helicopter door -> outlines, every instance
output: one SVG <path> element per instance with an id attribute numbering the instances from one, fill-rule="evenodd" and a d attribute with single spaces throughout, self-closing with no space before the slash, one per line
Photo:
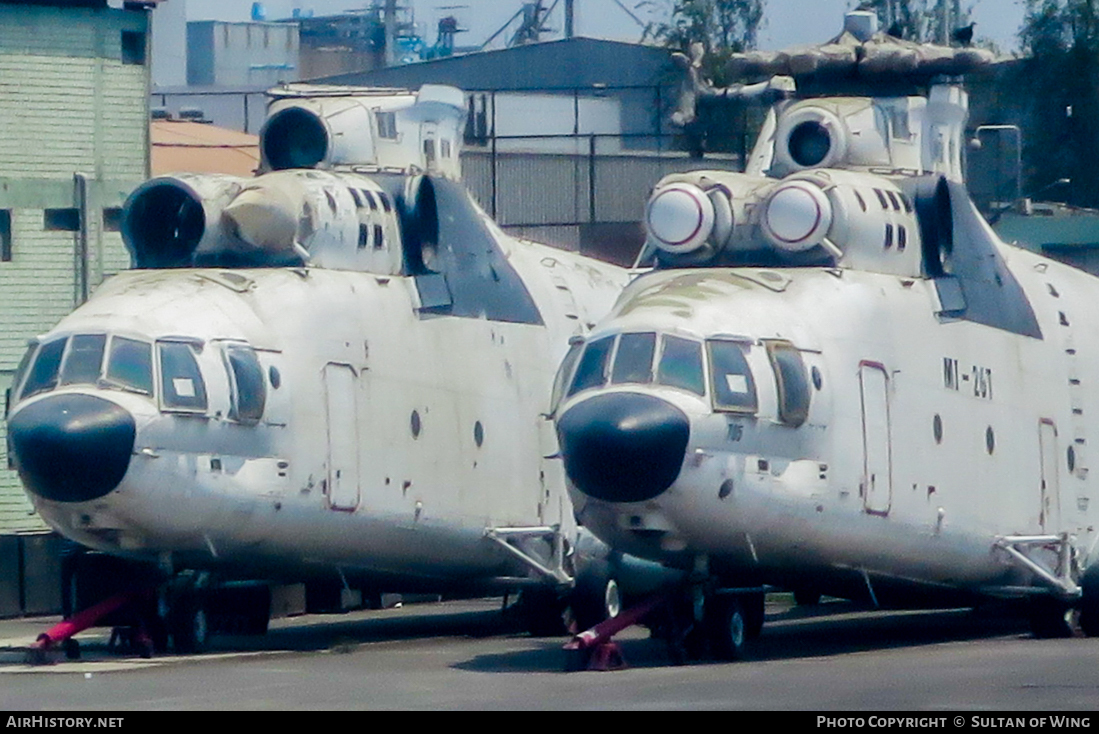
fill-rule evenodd
<path id="1" fill-rule="evenodd" d="M 327 426 L 327 476 L 329 505 L 333 510 L 352 511 L 359 505 L 359 467 L 357 407 L 358 399 L 358 381 L 355 372 L 349 365 L 330 363 L 324 367 L 324 379 Z"/>
<path id="2" fill-rule="evenodd" d="M 1057 433 L 1054 423 L 1047 419 L 1041 419 L 1039 426 L 1040 452 L 1041 464 L 1039 525 L 1042 532 L 1056 533 L 1060 531 L 1060 512 L 1059 491 Z"/>
<path id="3" fill-rule="evenodd" d="M 888 388 L 888 376 L 883 365 L 862 361 L 859 369 L 861 401 L 864 469 L 861 486 L 866 513 L 888 515 L 891 503 L 891 457 Z"/>

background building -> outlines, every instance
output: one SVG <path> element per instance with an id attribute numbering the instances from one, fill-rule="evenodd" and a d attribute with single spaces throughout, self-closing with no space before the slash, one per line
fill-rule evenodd
<path id="1" fill-rule="evenodd" d="M 271 86 L 286 81 L 296 81 L 299 77 L 299 28 L 297 23 L 196 21 L 187 23 L 187 85 L 192 86 Z"/>
<path id="2" fill-rule="evenodd" d="M 148 173 L 148 10 L 156 2 L 126 2 L 122 8 L 110 8 L 105 0 L 0 0 L 0 305 L 0 389 L 7 390 L 29 339 L 47 330 L 82 301 L 108 275 L 130 264 L 117 230 L 119 209 L 127 195 Z M 53 572 L 39 561 L 52 537 L 30 507 L 14 471 L 7 468 L 6 441 L 0 434 L 0 579 L 0 614 L 51 610 L 58 585 L 32 583 L 36 577 Z"/>

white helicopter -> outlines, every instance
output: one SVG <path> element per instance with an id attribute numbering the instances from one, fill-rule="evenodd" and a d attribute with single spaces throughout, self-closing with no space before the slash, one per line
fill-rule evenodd
<path id="1" fill-rule="evenodd" d="M 506 235 L 481 211 L 458 181 L 464 95 L 456 88 L 426 85 L 417 92 L 299 85 L 276 89 L 261 136 L 262 173 L 251 179 L 187 174 L 150 179 L 131 194 L 123 211 L 123 234 L 136 268 L 108 280 L 89 301 L 31 343 L 13 384 L 8 422 L 10 453 L 37 511 L 54 529 L 83 546 L 111 555 L 85 557 L 74 583 L 78 589 L 106 576 L 174 581 L 160 588 L 161 640 L 185 651 L 201 648 L 210 630 L 209 612 L 237 578 L 305 583 L 309 607 L 347 607 L 380 592 L 478 593 L 527 587 L 539 601 L 529 611 L 552 610 L 555 594 L 572 583 L 575 528 L 548 410 L 552 375 L 569 342 L 609 309 L 628 277 L 624 269 Z M 237 596 L 233 610 L 246 630 L 266 630 L 271 602 L 270 586 Z"/>
<path id="2" fill-rule="evenodd" d="M 1090 275 L 1000 241 L 971 203 L 961 178 L 967 96 L 954 78 L 935 78 L 967 63 L 937 49 L 921 75 L 921 48 L 876 35 L 825 45 L 817 70 L 836 63 L 844 80 L 905 68 L 896 87 L 926 83 L 927 94 L 816 97 L 778 102 L 768 119 L 744 174 L 704 170 L 668 176 L 654 188 L 645 211 L 648 243 L 658 267 L 629 284 L 614 308 L 563 360 L 555 400 L 558 433 L 578 520 L 614 548 L 690 572 L 692 580 L 673 594 L 681 618 L 671 631 L 682 652 L 736 659 L 763 624 L 763 588 L 791 588 L 804 601 L 826 594 L 886 606 L 964 606 L 995 598 L 1029 599 L 1033 632 L 1039 636 L 1068 636 L 1076 620 L 1087 635 L 1099 635 L 1099 503 L 1091 505 L 1090 443 L 1099 439 L 1099 384 L 1091 381 L 1087 366 L 1099 358 L 1098 281 Z M 850 50 L 847 67 L 835 59 Z"/>

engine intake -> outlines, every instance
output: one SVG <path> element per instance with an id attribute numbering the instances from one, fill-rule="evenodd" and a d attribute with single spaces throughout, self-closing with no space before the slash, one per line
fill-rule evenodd
<path id="1" fill-rule="evenodd" d="M 181 174 L 150 179 L 131 193 L 123 207 L 121 233 L 136 268 L 163 268 L 191 266 L 194 253 L 201 247 L 213 250 L 220 235 L 220 221 L 223 208 L 242 190 L 245 180 L 233 176 L 214 174 L 192 175 Z"/>

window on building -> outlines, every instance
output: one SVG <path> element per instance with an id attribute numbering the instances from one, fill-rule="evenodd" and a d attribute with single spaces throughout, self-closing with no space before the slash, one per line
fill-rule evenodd
<path id="1" fill-rule="evenodd" d="M 12 259 L 12 235 L 11 210 L 0 210 L 0 261 L 9 263 Z"/>
<path id="2" fill-rule="evenodd" d="M 48 231 L 70 231 L 75 232 L 80 230 L 80 214 L 78 209 L 74 208 L 62 208 L 58 209 L 44 209 L 44 229 Z"/>
<path id="3" fill-rule="evenodd" d="M 111 207 L 102 209 L 102 225 L 104 231 L 117 232 L 121 230 L 122 210 L 120 207 Z"/>
<path id="4" fill-rule="evenodd" d="M 121 60 L 123 64 L 132 65 L 145 65 L 146 61 L 146 34 L 140 31 L 124 31 L 121 31 Z"/>

